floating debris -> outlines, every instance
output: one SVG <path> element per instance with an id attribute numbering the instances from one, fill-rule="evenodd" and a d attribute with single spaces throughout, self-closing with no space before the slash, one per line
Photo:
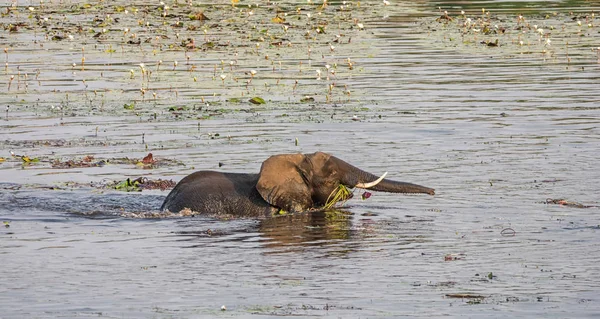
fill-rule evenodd
<path id="1" fill-rule="evenodd" d="M 72 159 L 66 161 L 62 161 L 57 159 L 50 162 L 52 168 L 63 169 L 76 168 L 99 167 L 104 166 L 108 161 L 102 160 L 94 162 L 94 157 L 89 155 L 80 160 L 76 160 Z"/>
<path id="2" fill-rule="evenodd" d="M 112 183 L 112 186 L 108 186 L 117 190 L 129 192 L 133 191 L 152 190 L 156 189 L 165 190 L 173 188 L 177 184 L 172 180 L 161 180 L 163 179 L 152 180 L 145 177 L 140 177 L 132 181 L 129 177 L 124 181 Z"/>
<path id="3" fill-rule="evenodd" d="M 554 204 L 564 206 L 579 208 L 597 208 L 600 206 L 594 205 L 586 205 L 579 203 L 562 199 L 557 199 L 547 198 L 545 202 L 547 204 Z"/>
<path id="4" fill-rule="evenodd" d="M 510 228 L 506 228 L 502 230 L 500 234 L 505 237 L 512 237 L 516 235 L 516 231 L 514 229 Z"/>
<path id="5" fill-rule="evenodd" d="M 485 296 L 481 295 L 466 293 L 451 293 L 444 295 L 449 298 L 459 298 L 478 299 L 482 299 L 486 298 Z"/>
<path id="6" fill-rule="evenodd" d="M 448 254 L 444 256 L 444 261 L 449 261 L 464 260 L 464 256 L 461 254 Z"/>
<path id="7" fill-rule="evenodd" d="M 168 159 L 155 159 L 151 153 L 148 153 L 143 159 L 139 159 L 124 157 L 126 158 L 118 158 L 95 160 L 95 157 L 91 155 L 86 156 L 80 160 L 75 159 L 71 159 L 64 161 L 57 159 L 51 160 L 50 164 L 52 168 L 61 169 L 79 168 L 100 167 L 110 164 L 118 165 L 120 164 L 133 165 L 145 169 L 150 169 L 168 165 L 181 165 L 179 161 Z"/>

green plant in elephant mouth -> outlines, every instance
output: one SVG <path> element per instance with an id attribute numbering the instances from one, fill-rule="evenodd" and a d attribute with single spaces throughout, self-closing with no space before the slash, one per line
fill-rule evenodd
<path id="1" fill-rule="evenodd" d="M 364 171 L 332 155 L 321 152 L 310 154 L 284 154 L 271 156 L 264 161 L 259 174 L 235 173 L 224 173 L 213 171 L 199 171 L 191 174 L 182 179 L 167 196 L 160 210 L 178 212 L 184 209 L 188 209 L 198 213 L 216 216 L 221 215 L 231 215 L 239 217 L 264 218 L 289 213 L 297 213 L 319 209 L 331 209 L 336 203 L 346 201 L 352 197 L 351 189 L 358 188 L 395 193 L 421 193 L 434 195 L 434 189 L 416 184 L 385 179 L 387 173 L 380 177 Z"/>
<path id="2" fill-rule="evenodd" d="M 342 202 L 342 204 L 353 197 L 352 191 L 347 187 L 344 185 L 340 184 L 337 189 L 334 190 L 330 195 L 324 206 L 325 209 L 330 209 L 334 207 L 338 202 Z"/>

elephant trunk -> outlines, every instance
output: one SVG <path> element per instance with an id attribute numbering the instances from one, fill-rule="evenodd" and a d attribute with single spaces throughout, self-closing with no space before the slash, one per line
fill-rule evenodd
<path id="1" fill-rule="evenodd" d="M 379 177 L 375 175 L 364 171 L 354 166 L 336 158 L 341 168 L 341 171 L 347 173 L 341 177 L 341 183 L 348 186 L 362 188 L 370 189 L 368 190 L 396 193 L 423 193 L 432 195 L 436 194 L 434 189 L 419 185 L 405 182 L 400 182 Z M 385 177 L 385 173 L 382 177 Z"/>

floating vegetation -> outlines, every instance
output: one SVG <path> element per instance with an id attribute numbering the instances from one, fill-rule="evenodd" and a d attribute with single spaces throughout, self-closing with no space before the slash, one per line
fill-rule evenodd
<path id="1" fill-rule="evenodd" d="M 87 155 L 81 158 L 74 158 L 64 159 L 45 157 L 34 157 L 23 155 L 12 154 L 12 157 L 6 158 L 2 158 L 0 162 L 13 163 L 20 163 L 24 166 L 28 166 L 34 164 L 39 165 L 36 167 L 42 167 L 46 166 L 50 168 L 57 169 L 87 168 L 96 167 L 103 167 L 108 164 L 115 165 L 134 165 L 135 168 L 150 169 L 166 166 L 184 165 L 180 161 L 166 158 L 154 158 L 152 153 L 148 153 L 143 159 L 126 157 L 116 158 L 107 158 L 97 159 L 92 155 Z"/>
<path id="2" fill-rule="evenodd" d="M 355 103 L 361 100 L 360 89 L 350 97 L 348 79 L 365 71 L 358 65 L 357 58 L 376 52 L 369 43 L 374 33 L 364 31 L 371 17 L 386 6 L 381 3 L 361 7 L 360 2 L 318 3 L 310 2 L 295 4 L 269 2 L 259 5 L 240 3 L 234 5 L 206 4 L 187 2 L 159 5 L 97 2 L 74 5 L 57 2 L 28 6 L 9 5 L 3 15 L 2 27 L 6 30 L 5 67 L 0 82 L 6 89 L 0 92 L 0 100 L 17 111 L 32 110 L 68 117 L 98 112 L 108 114 L 148 115 L 170 119 L 194 118 L 203 114 L 156 112 L 156 107 L 175 108 L 193 103 L 201 99 L 204 106 L 216 103 L 226 104 L 229 99 L 247 100 L 254 95 L 250 103 L 261 104 L 266 100 L 279 105 L 298 101 L 302 96 L 313 96 L 316 104 Z M 21 45 L 23 39 L 32 40 L 33 45 Z M 322 76 L 319 80 L 313 76 L 318 69 Z M 38 99 L 43 94 L 44 102 Z"/>
<path id="3" fill-rule="evenodd" d="M 147 212 L 149 211 L 139 212 L 130 212 L 126 211 L 119 214 L 121 217 L 139 219 L 158 219 L 169 218 L 188 217 L 196 215 L 198 213 L 188 209 L 184 209 L 179 212 L 174 213 L 167 211 L 153 211 Z M 210 228 L 207 232 L 207 236 L 211 236 Z"/>
<path id="4" fill-rule="evenodd" d="M 553 204 L 577 208 L 597 208 L 600 206 L 596 205 L 585 205 L 577 202 L 571 201 L 564 199 L 555 199 L 549 198 L 544 202 L 547 204 Z"/>
<path id="5" fill-rule="evenodd" d="M 56 159 L 51 161 L 51 167 L 53 168 L 66 169 L 73 168 L 96 167 L 101 167 L 106 165 L 107 161 L 103 160 L 95 161 L 93 160 L 93 156 L 86 156 L 84 159 L 78 160 L 71 159 L 64 161 Z"/>
<path id="6" fill-rule="evenodd" d="M 438 17 L 421 19 L 421 25 L 427 31 L 431 46 L 441 46 L 454 48 L 462 51 L 466 50 L 472 53 L 490 53 L 507 57 L 522 55 L 540 54 L 543 61 L 553 62 L 574 63 L 587 63 L 600 59 L 600 24 L 594 12 L 586 13 L 562 12 L 535 13 L 510 15 L 493 13 L 485 8 L 477 12 L 451 12 L 445 11 Z"/>
<path id="7" fill-rule="evenodd" d="M 449 261 L 464 260 L 465 258 L 463 254 L 448 254 L 444 256 L 444 261 Z"/>
<path id="8" fill-rule="evenodd" d="M 457 298 L 476 299 L 482 299 L 486 298 L 485 296 L 476 294 L 466 293 L 449 293 L 444 295 L 449 298 Z"/>
<path id="9" fill-rule="evenodd" d="M 119 165 L 134 165 L 139 168 L 150 169 L 162 166 L 175 165 L 179 165 L 181 162 L 170 159 L 154 159 L 152 153 L 148 153 L 148 155 L 142 159 L 130 158 L 127 157 L 123 158 L 119 158 L 103 159 L 97 160 L 91 155 L 86 156 L 81 159 L 69 159 L 65 161 L 58 159 L 51 160 L 50 163 L 52 168 L 58 168 L 63 169 L 74 168 L 97 167 L 101 167 L 108 164 Z"/>
<path id="10" fill-rule="evenodd" d="M 21 156 L 21 160 L 22 160 L 24 164 L 36 163 L 40 162 L 39 158 L 31 158 L 28 156 Z"/>
<path id="11" fill-rule="evenodd" d="M 165 190 L 173 188 L 177 184 L 172 180 L 161 180 L 163 179 L 152 180 L 145 177 L 140 177 L 131 181 L 130 177 L 123 181 L 119 182 L 118 181 L 107 185 L 107 187 L 110 187 L 120 191 L 132 192 L 133 191 L 152 190 L 154 189 Z"/>
<path id="12" fill-rule="evenodd" d="M 249 100 L 250 103 L 259 105 L 261 104 L 265 104 L 265 100 L 263 98 L 259 97 L 254 97 Z"/>

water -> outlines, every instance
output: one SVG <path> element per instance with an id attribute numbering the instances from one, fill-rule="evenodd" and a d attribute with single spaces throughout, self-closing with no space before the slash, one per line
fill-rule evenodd
<path id="1" fill-rule="evenodd" d="M 281 71 L 269 73 L 277 48 L 266 49 L 256 56 L 241 42 L 237 71 L 227 72 L 226 83 L 213 76 L 213 66 L 234 57 L 234 48 L 194 52 L 190 63 L 197 65 L 197 83 L 183 67 L 141 85 L 138 63 L 143 62 L 155 70 L 157 60 L 185 63 L 184 52 L 168 48 L 153 56 L 149 47 L 122 49 L 113 37 L 93 45 L 91 35 L 85 36 L 87 70 L 72 70 L 71 63 L 80 61 L 79 42 L 45 42 L 44 60 L 34 59 L 31 38 L 44 38 L 29 31 L 7 35 L 10 68 L 1 79 L 0 87 L 8 88 L 9 74 L 17 74 L 16 65 L 29 73 L 29 87 L 2 91 L 0 101 L 11 108 L 0 126 L 0 219 L 9 225 L 0 227 L 0 318 L 68 318 L 79 317 L 131 318 L 276 317 L 290 316 L 346 318 L 471 316 L 476 317 L 594 317 L 600 315 L 598 208 L 546 204 L 547 199 L 562 199 L 590 206 L 600 205 L 597 162 L 600 151 L 599 130 L 597 26 L 582 29 L 586 36 L 572 37 L 578 27 L 568 14 L 584 15 L 599 9 L 586 2 L 526 2 L 487 1 L 464 7 L 450 2 L 364 4 L 355 14 L 366 27 L 362 32 L 340 21 L 340 32 L 353 39 L 351 45 L 336 44 L 333 52 L 328 48 L 338 29 L 329 24 L 325 37 L 312 41 L 312 60 L 289 52 L 307 52 L 301 29 L 287 36 L 298 44 L 281 56 Z M 435 187 L 436 196 L 375 193 L 369 200 L 351 199 L 340 211 L 290 216 L 265 220 L 216 220 L 204 217 L 138 218 L 157 211 L 166 193 L 158 190 L 128 193 L 93 186 L 140 176 L 178 180 L 197 169 L 255 173 L 270 154 L 327 151 L 376 175 L 388 170 L 390 178 Z M 455 41 L 452 26 L 445 31 L 433 20 L 440 15 L 438 6 L 456 16 L 462 7 L 474 18 L 483 7 L 508 20 L 520 13 L 546 30 L 555 24 L 550 49 L 528 32 L 529 45 L 516 46 L 513 35 L 499 36 L 502 45 L 494 49 L 473 41 Z M 52 160 L 81 159 L 85 154 L 113 162 L 99 167 L 52 168 Z M 265 107 L 225 102 L 244 92 L 273 99 Z M 174 159 L 149 170 L 117 158 L 143 158 L 150 151 L 157 159 Z M 228 38 L 225 23 L 213 17 L 214 41 L 224 43 Z M 315 69 L 338 63 L 336 76 L 317 82 Z M 244 71 L 254 68 L 259 72 L 246 90 Z M 9 151 L 41 160 L 27 166 Z M 225 7 L 204 8 L 208 17 L 214 16 Z M 88 21 L 90 12 L 74 15 L 74 21 Z M 297 103 L 305 95 L 315 96 L 316 103 Z M 44 80 L 38 85 L 32 80 L 38 67 Z M 112 55 L 104 51 L 109 42 L 119 49 Z M 135 111 L 124 110 L 122 104 L 136 101 Z M 343 64 L 348 56 L 355 63 L 352 71 Z M 202 43 L 202 32 L 180 30 L 192 34 Z M 543 14 L 557 12 L 557 18 L 543 19 Z M 327 101 L 327 84 L 336 87 Z M 129 69 L 135 68 L 136 78 L 129 79 Z M 119 17 L 134 24 L 136 18 Z M 289 93 L 297 78 L 300 85 Z M 140 85 L 148 91 L 142 99 Z M 188 109 L 167 111 L 174 106 Z"/>

